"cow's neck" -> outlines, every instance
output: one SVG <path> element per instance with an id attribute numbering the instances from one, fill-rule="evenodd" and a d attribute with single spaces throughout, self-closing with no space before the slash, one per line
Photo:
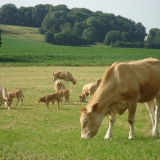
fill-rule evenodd
<path id="1" fill-rule="evenodd" d="M 98 113 L 104 116 L 110 113 L 111 110 L 113 105 L 115 104 L 117 100 L 116 99 L 117 95 L 116 97 L 115 87 L 117 87 L 112 84 L 108 84 L 108 85 L 102 87 L 100 86 L 97 90 L 92 98 L 91 103 L 90 101 L 90 106 L 95 105 L 93 104 L 98 102 L 99 104 L 99 106 Z"/>

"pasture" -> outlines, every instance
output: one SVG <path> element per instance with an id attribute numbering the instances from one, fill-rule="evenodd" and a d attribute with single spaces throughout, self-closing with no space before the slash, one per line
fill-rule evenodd
<path id="1" fill-rule="evenodd" d="M 0 159 L 10 159 L 14 160 L 21 159 L 19 160 L 25 159 L 62 160 L 98 160 L 102 159 L 115 160 L 115 159 L 122 160 L 151 160 L 160 159 L 160 138 L 152 138 L 151 133 L 151 120 L 147 109 L 144 104 L 138 104 L 135 123 L 136 138 L 133 140 L 128 140 L 129 126 L 127 120 L 127 112 L 121 116 L 117 116 L 114 128 L 114 134 L 112 139 L 107 141 L 103 139 L 108 127 L 108 117 L 105 117 L 98 133 L 95 137 L 89 140 L 80 140 L 80 124 L 79 119 L 81 106 L 85 106 L 86 104 L 79 101 L 79 97 L 83 85 L 91 82 L 95 82 L 96 79 L 102 77 L 107 67 L 105 66 L 98 67 L 52 66 L 44 66 L 10 67 L 0 67 L 0 83 L 6 87 L 7 91 L 15 89 L 22 89 L 25 97 L 23 107 L 20 103 L 15 107 L 16 99 L 13 100 L 14 109 L 7 110 L 4 104 L 0 107 Z M 39 98 L 47 94 L 52 94 L 54 91 L 52 83 L 52 73 L 58 70 L 69 70 L 77 81 L 77 85 L 75 86 L 70 83 L 65 85 L 70 92 L 70 101 L 69 105 L 64 104 L 60 105 L 60 110 L 57 109 L 57 104 L 49 105 L 50 109 L 46 110 L 44 102 L 39 104 L 37 102 Z"/>
<path id="2" fill-rule="evenodd" d="M 86 46 L 65 46 L 51 45 L 46 43 L 40 42 L 33 40 L 19 38 L 2 34 L 2 45 L 0 49 L 0 66 L 107 66 L 111 65 L 114 61 L 124 61 L 137 60 L 145 58 L 152 57 L 160 59 L 160 50 L 147 49 L 129 48 L 113 48 L 105 46 L 100 45 Z"/>

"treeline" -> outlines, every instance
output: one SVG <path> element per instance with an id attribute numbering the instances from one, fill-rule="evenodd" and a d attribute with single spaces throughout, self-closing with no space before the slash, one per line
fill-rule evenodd
<path id="1" fill-rule="evenodd" d="M 0 7 L 0 23 L 3 24 L 24 26 L 33 27 L 38 27 L 41 34 L 45 34 L 45 38 L 47 42 L 52 44 L 67 45 L 75 45 L 94 44 L 97 42 L 112 46 L 113 47 L 133 47 L 144 48 L 142 47 L 151 48 L 160 48 L 160 30 L 155 28 L 150 30 L 146 41 L 144 41 L 146 36 L 147 36 L 146 29 L 141 22 L 137 23 L 130 19 L 125 18 L 121 16 L 117 16 L 99 11 L 94 12 L 88 9 L 82 8 L 76 8 L 68 9 L 66 5 L 59 5 L 55 6 L 48 4 L 44 5 L 40 4 L 33 7 L 22 7 L 18 8 L 13 4 L 6 4 Z"/>

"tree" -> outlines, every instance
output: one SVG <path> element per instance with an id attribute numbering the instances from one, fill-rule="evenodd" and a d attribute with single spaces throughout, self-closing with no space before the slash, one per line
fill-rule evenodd
<path id="1" fill-rule="evenodd" d="M 50 31 L 49 31 L 45 33 L 45 38 L 46 42 L 50 43 L 54 43 L 54 33 L 53 33 Z"/>
<path id="2" fill-rule="evenodd" d="M 90 43 L 95 43 L 96 38 L 97 34 L 95 29 L 91 27 L 90 27 L 86 29 L 85 29 L 82 34 L 82 37 Z"/>
<path id="3" fill-rule="evenodd" d="M 34 26 L 36 27 L 40 27 L 43 20 L 46 15 L 49 11 L 49 7 L 44 6 L 46 5 L 38 4 L 40 5 L 35 5 L 37 6 L 33 7 L 32 12 L 32 17 L 34 22 Z"/>
<path id="4" fill-rule="evenodd" d="M 112 43 L 114 44 L 116 42 L 121 40 L 121 35 L 120 31 L 117 31 L 113 30 L 109 32 L 108 32 L 105 37 L 104 42 L 104 44 L 109 45 Z"/>
<path id="5" fill-rule="evenodd" d="M 160 49 L 160 29 L 156 28 L 152 28 L 154 29 L 150 29 L 147 39 L 145 43 L 145 47 L 148 48 L 153 48 Z"/>
<path id="6" fill-rule="evenodd" d="M 0 48 L 2 43 L 1 34 L 1 27 L 0 29 Z"/>
<path id="7" fill-rule="evenodd" d="M 144 42 L 144 40 L 147 34 L 146 33 L 146 29 L 142 24 L 141 22 L 137 23 L 135 26 L 135 30 L 134 37 L 135 41 L 140 41 Z"/>
<path id="8" fill-rule="evenodd" d="M 0 23 L 5 24 L 12 25 L 16 25 L 17 19 L 17 7 L 13 4 L 7 4 L 3 5 L 0 9 L 0 16 L 1 18 Z"/>

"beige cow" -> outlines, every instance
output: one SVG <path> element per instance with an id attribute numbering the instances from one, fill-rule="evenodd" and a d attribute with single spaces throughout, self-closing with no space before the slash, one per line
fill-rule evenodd
<path id="1" fill-rule="evenodd" d="M 24 95 L 22 90 L 21 89 L 18 89 L 10 91 L 7 92 L 10 99 L 17 98 L 17 101 L 16 106 L 17 106 L 19 101 L 21 100 L 21 105 L 23 105 L 23 101 Z"/>
<path id="2" fill-rule="evenodd" d="M 2 85 L 0 85 L 0 107 L 3 103 L 4 101 L 6 106 L 9 110 L 11 108 L 12 100 L 13 99 L 10 99 L 7 93 L 6 88 Z"/>
<path id="3" fill-rule="evenodd" d="M 60 80 L 56 80 L 54 84 L 54 87 L 55 91 L 62 90 L 60 89 L 65 89 L 64 83 Z"/>
<path id="4" fill-rule="evenodd" d="M 137 103 L 142 103 L 146 102 L 152 121 L 152 136 L 158 136 L 158 122 L 160 114 L 160 60 L 152 58 L 142 60 L 129 62 L 117 62 L 113 63 L 111 67 L 104 73 L 102 80 L 98 88 L 92 98 L 89 104 L 85 107 L 81 108 L 81 114 L 80 118 L 81 128 L 81 139 L 89 139 L 96 135 L 102 122 L 103 118 L 107 115 L 109 115 L 109 127 L 104 139 L 111 139 L 113 131 L 113 127 L 117 113 L 121 115 L 128 109 L 128 120 L 130 127 L 129 135 L 128 139 L 132 139 L 135 137 L 134 124 L 135 115 L 136 111 Z M 156 106 L 154 103 L 154 98 L 156 101 Z"/>
<path id="5" fill-rule="evenodd" d="M 87 97 L 88 97 L 89 94 L 89 98 L 88 103 L 89 103 L 91 99 L 93 94 L 94 94 L 98 87 L 102 79 L 100 78 L 98 79 L 97 79 L 95 83 L 90 83 L 83 86 L 81 95 L 79 95 L 80 100 L 81 102 L 85 102 Z"/>
<path id="6" fill-rule="evenodd" d="M 57 101 L 58 107 L 59 110 L 60 108 L 60 104 L 58 104 L 62 101 L 61 100 L 62 95 L 61 94 L 56 92 L 56 93 L 49 95 L 47 95 L 41 98 L 39 98 L 38 103 L 42 102 L 46 103 L 46 110 L 48 108 L 49 110 L 49 104 L 51 101 L 53 105 L 55 101 Z"/>
<path id="7" fill-rule="evenodd" d="M 55 80 L 59 79 L 63 79 L 64 81 L 68 83 L 68 81 L 70 81 L 75 85 L 76 84 L 76 80 L 75 80 L 70 72 L 64 71 L 56 71 L 58 72 L 54 72 L 53 75 L 53 82 L 54 84 Z"/>

